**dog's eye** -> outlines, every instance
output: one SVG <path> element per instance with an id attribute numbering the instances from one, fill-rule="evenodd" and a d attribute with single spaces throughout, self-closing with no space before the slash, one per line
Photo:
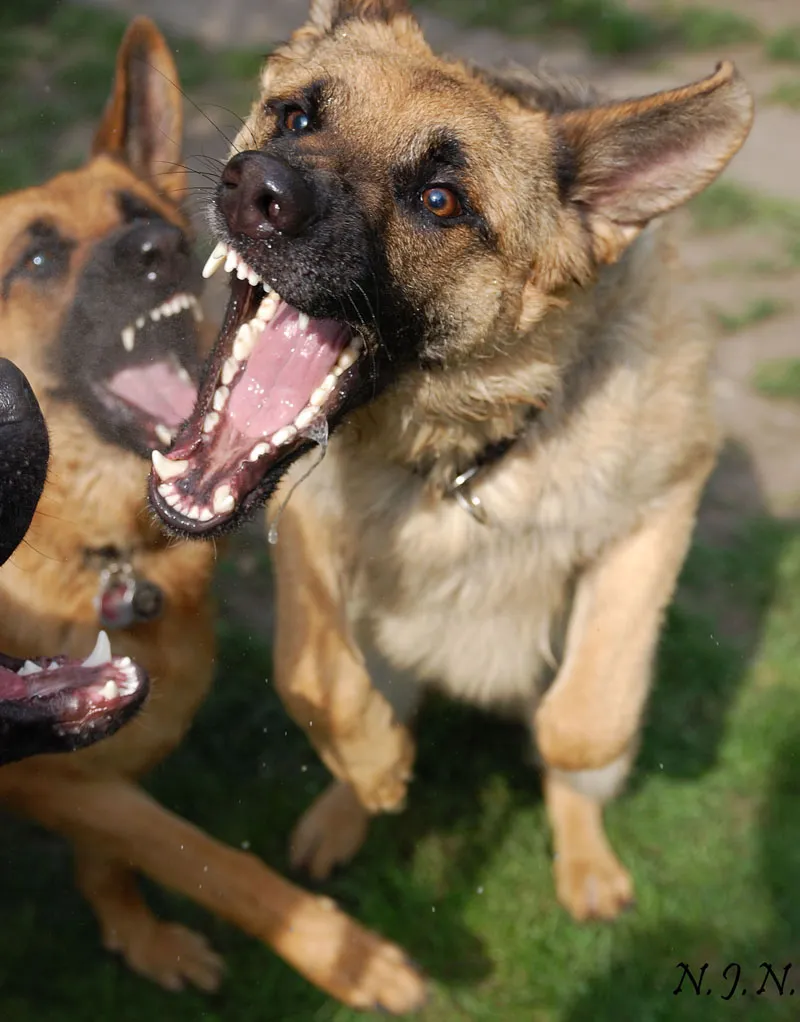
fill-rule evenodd
<path id="1" fill-rule="evenodd" d="M 15 278 L 27 278 L 38 283 L 55 280 L 66 275 L 69 269 L 70 257 L 75 243 L 63 237 L 51 224 L 37 222 L 28 229 L 25 249 L 3 281 L 3 292 L 7 293 L 8 289 Z"/>
<path id="2" fill-rule="evenodd" d="M 463 211 L 461 202 L 457 194 L 449 188 L 442 186 L 436 186 L 425 189 L 421 196 L 424 207 L 430 212 L 441 218 L 451 218 L 460 216 Z"/>
<path id="3" fill-rule="evenodd" d="M 307 113 L 302 109 L 298 107 L 290 107 L 284 113 L 284 125 L 287 130 L 295 134 L 303 134 L 311 130 L 312 124 L 311 119 Z"/>

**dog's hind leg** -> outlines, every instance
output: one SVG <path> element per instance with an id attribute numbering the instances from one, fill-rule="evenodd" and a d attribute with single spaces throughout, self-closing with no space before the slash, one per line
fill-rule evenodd
<path id="1" fill-rule="evenodd" d="M 425 1000 L 427 985 L 399 948 L 358 924 L 327 899 L 316 897 L 285 880 L 253 855 L 225 846 L 159 805 L 140 788 L 120 779 L 88 780 L 44 770 L 8 795 L 11 805 L 76 841 L 80 850 L 90 848 L 109 857 L 105 861 L 84 859 L 80 867 L 82 885 L 100 914 L 108 937 L 114 938 L 114 925 L 147 927 L 148 922 L 125 875 L 111 863 L 119 863 L 190 899 L 265 943 L 314 984 L 350 1007 L 402 1013 L 417 1009 Z M 165 971 L 174 970 L 175 928 L 160 931 Z M 191 952 L 209 974 L 212 962 L 202 954 L 202 945 L 191 944 Z"/>
<path id="2" fill-rule="evenodd" d="M 602 831 L 601 806 L 619 788 L 633 759 L 642 715 L 651 684 L 652 666 L 665 608 L 671 597 L 690 542 L 699 497 L 711 466 L 711 459 L 703 459 L 693 474 L 675 486 L 643 519 L 634 533 L 611 546 L 579 580 L 569 626 L 563 664 L 534 717 L 536 745 L 548 771 L 545 788 L 558 858 L 555 865 L 560 898 L 576 918 L 595 914 L 614 915 L 629 898 L 630 881 L 613 856 Z"/>

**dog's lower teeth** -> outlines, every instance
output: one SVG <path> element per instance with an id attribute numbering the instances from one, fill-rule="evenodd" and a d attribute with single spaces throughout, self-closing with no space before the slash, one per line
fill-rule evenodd
<path id="1" fill-rule="evenodd" d="M 218 515 L 230 512 L 235 508 L 235 501 L 232 495 L 230 487 L 226 483 L 217 488 L 213 496 L 213 512 Z"/>
<path id="2" fill-rule="evenodd" d="M 297 432 L 296 428 L 293 426 L 285 426 L 272 435 L 272 442 L 274 446 L 280 446 L 292 439 L 296 436 Z"/>
<path id="3" fill-rule="evenodd" d="M 186 514 L 190 519 L 195 520 L 200 520 L 200 509 L 196 506 L 192 506 L 187 510 Z"/>
<path id="4" fill-rule="evenodd" d="M 319 414 L 316 408 L 307 407 L 301 411 L 295 419 L 294 423 L 298 430 L 302 430 L 311 424 L 311 423 Z"/>
<path id="5" fill-rule="evenodd" d="M 258 460 L 269 453 L 271 448 L 269 444 L 264 442 L 257 445 L 253 448 L 250 454 L 249 459 L 250 462 L 254 462 Z"/>
<path id="6" fill-rule="evenodd" d="M 119 688 L 113 680 L 109 680 L 104 686 L 101 692 L 102 697 L 107 700 L 113 700 L 118 698 L 120 694 Z"/>
<path id="7" fill-rule="evenodd" d="M 213 409 L 217 412 L 221 412 L 224 408 L 230 395 L 230 391 L 225 385 L 216 390 L 213 400 Z"/>
<path id="8" fill-rule="evenodd" d="M 124 348 L 127 352 L 133 351 L 135 343 L 135 328 L 132 326 L 126 326 L 121 332 L 122 343 Z"/>
<path id="9" fill-rule="evenodd" d="M 221 381 L 223 385 L 227 386 L 233 381 L 239 370 L 239 362 L 233 357 L 229 357 L 223 365 L 221 376 Z"/>
<path id="10" fill-rule="evenodd" d="M 213 411 L 206 415 L 203 426 L 203 432 L 207 434 L 212 432 L 216 428 L 220 421 L 220 417 L 218 413 Z"/>
<path id="11" fill-rule="evenodd" d="M 200 512 L 199 520 L 202 522 L 207 522 L 212 520 L 214 516 L 213 512 L 207 508 L 203 508 Z"/>

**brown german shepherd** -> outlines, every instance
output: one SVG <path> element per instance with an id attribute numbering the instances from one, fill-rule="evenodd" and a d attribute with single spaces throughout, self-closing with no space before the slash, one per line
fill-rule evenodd
<path id="1" fill-rule="evenodd" d="M 83 658 L 93 647 L 100 617 L 111 619 L 114 650 L 139 662 L 151 676 L 153 695 L 137 719 L 110 739 L 73 755 L 31 758 L 0 769 L 0 797 L 8 806 L 69 837 L 74 844 L 77 882 L 97 915 L 106 946 L 121 953 L 132 968 L 172 990 L 189 982 L 209 991 L 218 985 L 222 962 L 200 936 L 155 917 L 137 892 L 137 871 L 184 894 L 265 942 L 316 984 L 350 1005 L 406 1011 L 421 1002 L 426 986 L 399 949 L 359 926 L 331 904 L 284 881 L 255 857 L 222 845 L 161 807 L 136 785 L 137 778 L 165 757 L 183 738 L 211 683 L 214 658 L 213 623 L 208 592 L 214 557 L 212 546 L 169 541 L 147 510 L 147 480 L 150 452 L 193 408 L 201 359 L 195 316 L 201 267 L 192 258 L 188 223 L 176 202 L 185 187 L 180 148 L 182 110 L 174 64 L 163 38 L 148 19 L 136 19 L 128 29 L 119 51 L 114 91 L 95 138 L 93 157 L 83 168 L 0 200 L 0 346 L 29 377 L 52 434 L 50 475 L 28 540 L 0 577 L 0 647 L 24 658 L 55 648 Z"/>
<path id="2" fill-rule="evenodd" d="M 402 807 L 414 759 L 408 718 L 421 686 L 436 685 L 455 698 L 518 715 L 529 724 L 543 765 L 546 805 L 554 835 L 557 895 L 574 917 L 613 917 L 633 898 L 632 882 L 605 837 L 601 809 L 622 783 L 634 757 L 661 621 L 689 544 L 698 501 L 718 447 L 709 383 L 710 343 L 682 306 L 676 257 L 663 217 L 709 185 L 743 144 L 753 117 L 752 96 L 730 62 L 702 81 L 640 99 L 604 102 L 583 84 L 518 72 L 494 73 L 435 56 L 402 0 L 314 0 L 309 21 L 265 64 L 259 97 L 223 172 L 211 213 L 220 241 L 205 269 L 235 271 L 228 312 L 193 415 L 151 477 L 151 500 L 164 521 L 180 535 L 213 536 L 233 527 L 280 486 L 281 502 L 312 465 L 314 443 L 336 429 L 326 458 L 294 494 L 280 523 L 276 560 L 278 596 L 276 678 L 286 704 L 337 780 L 303 819 L 293 841 L 294 858 L 319 877 L 354 854 L 364 839 L 369 815 Z"/>

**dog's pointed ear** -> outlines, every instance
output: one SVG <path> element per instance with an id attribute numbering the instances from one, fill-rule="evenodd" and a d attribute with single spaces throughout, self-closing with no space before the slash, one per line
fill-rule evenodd
<path id="1" fill-rule="evenodd" d="M 183 114 L 177 69 L 164 37 L 153 22 L 145 17 L 137 17 L 129 25 L 118 50 L 114 86 L 92 144 L 92 154 L 109 154 L 123 159 L 137 175 L 146 178 L 161 192 L 177 199 L 186 186 L 186 172 L 180 165 L 182 144 Z"/>
<path id="2" fill-rule="evenodd" d="M 370 19 L 388 21 L 399 15 L 410 15 L 411 11 L 407 0 L 312 0 L 308 22 L 321 32 L 329 32 L 339 23 L 350 18 Z"/>
<path id="3" fill-rule="evenodd" d="M 732 63 L 723 61 L 712 75 L 691 85 L 636 100 L 566 112 L 554 117 L 557 168 L 561 195 L 581 211 L 593 237 L 596 260 L 614 261 L 647 223 L 683 204 L 717 177 L 747 138 L 753 118 L 753 97 Z"/>

